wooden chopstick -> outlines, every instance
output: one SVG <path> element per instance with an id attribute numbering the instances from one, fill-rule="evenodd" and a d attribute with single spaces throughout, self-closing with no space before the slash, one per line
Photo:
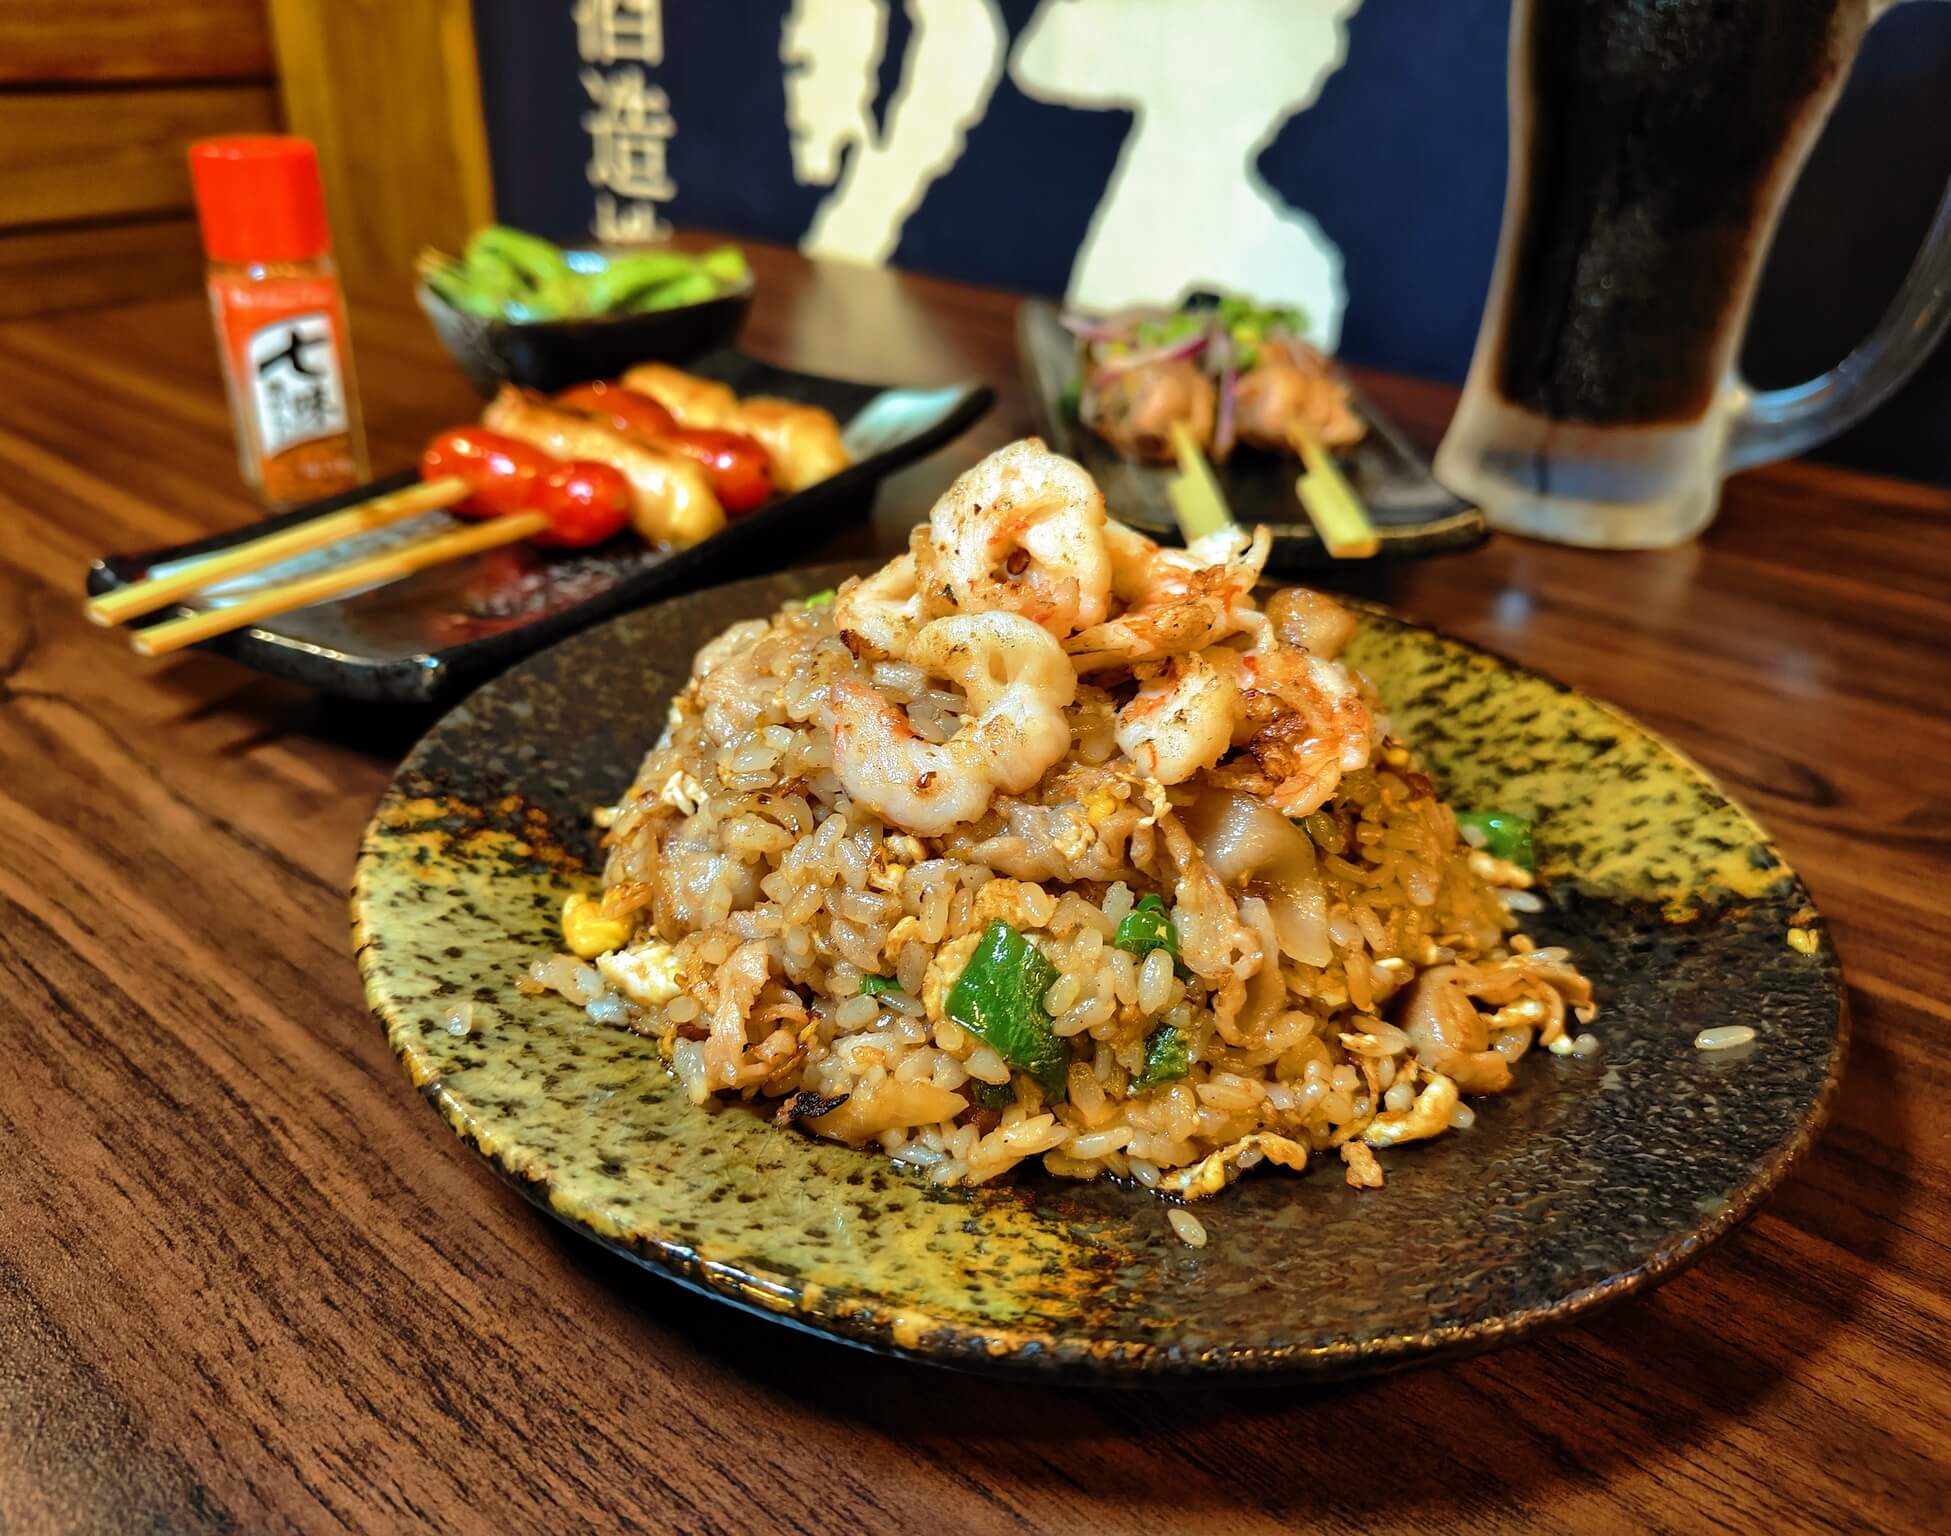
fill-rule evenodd
<path id="1" fill-rule="evenodd" d="M 164 576 L 151 577 L 90 600 L 84 607 L 89 619 L 100 626 L 113 626 L 153 611 L 210 586 L 358 534 L 389 526 L 416 515 L 453 505 L 468 495 L 467 482 L 453 477 L 413 485 L 276 533 L 186 562 Z"/>
<path id="2" fill-rule="evenodd" d="M 545 513 L 524 513 L 465 527 L 252 593 L 233 604 L 192 614 L 131 632 L 131 645 L 140 654 L 155 657 L 362 586 L 395 580 L 426 568 L 527 538 L 547 530 L 551 523 Z"/>

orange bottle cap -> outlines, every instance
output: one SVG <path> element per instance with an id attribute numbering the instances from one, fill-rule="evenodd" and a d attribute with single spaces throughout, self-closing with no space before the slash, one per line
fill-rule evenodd
<path id="1" fill-rule="evenodd" d="M 256 135 L 199 140 L 189 147 L 189 164 L 206 254 L 211 261 L 230 263 L 300 262 L 317 258 L 329 250 L 330 242 L 315 149 L 310 141 L 292 136 Z"/>

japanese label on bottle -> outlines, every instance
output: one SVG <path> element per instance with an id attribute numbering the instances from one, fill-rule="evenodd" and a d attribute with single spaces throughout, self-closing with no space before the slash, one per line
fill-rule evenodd
<path id="1" fill-rule="evenodd" d="M 346 432 L 349 421 L 331 314 L 322 310 L 286 316 L 249 334 L 245 350 L 250 392 L 261 452 L 271 458 L 293 444 Z"/>

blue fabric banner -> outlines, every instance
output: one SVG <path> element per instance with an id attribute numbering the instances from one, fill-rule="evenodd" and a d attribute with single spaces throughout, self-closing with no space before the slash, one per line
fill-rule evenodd
<path id="1" fill-rule="evenodd" d="M 1504 183 L 1506 0 L 474 0 L 499 216 L 560 239 L 641 237 L 668 225 L 700 226 L 1101 307 L 1173 299 L 1190 287 L 1229 286 L 1302 306 L 1319 338 L 1354 361 L 1454 381 L 1466 370 L 1495 250 Z M 1787 383 L 1831 365 L 1872 323 L 1903 270 L 1951 165 L 1951 7 L 1917 5 L 1879 24 L 1790 210 L 1758 304 L 1746 363 L 1760 384 Z M 1951 481 L 1951 357 L 1941 355 L 1905 392 L 1832 450 L 1837 458 Z"/>

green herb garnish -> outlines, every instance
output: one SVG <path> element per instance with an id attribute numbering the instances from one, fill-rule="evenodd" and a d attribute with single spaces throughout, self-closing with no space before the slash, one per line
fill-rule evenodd
<path id="1" fill-rule="evenodd" d="M 948 994 L 946 1012 L 953 1021 L 993 1048 L 1013 1068 L 1028 1074 L 1044 1088 L 1046 1098 L 1053 1103 L 1063 1097 L 1071 1054 L 1068 1042 L 1056 1036 L 1042 999 L 1059 977 L 1054 965 L 1024 935 L 1002 921 L 990 922 L 972 956 Z"/>
<path id="2" fill-rule="evenodd" d="M 828 588 L 812 594 L 800 600 L 801 606 L 805 608 L 815 608 L 829 605 L 836 599 L 836 589 Z"/>
<path id="3" fill-rule="evenodd" d="M 904 990 L 896 979 L 884 976 L 871 974 L 862 977 L 858 991 L 859 995 L 878 996 L 890 993 L 900 993 Z"/>

